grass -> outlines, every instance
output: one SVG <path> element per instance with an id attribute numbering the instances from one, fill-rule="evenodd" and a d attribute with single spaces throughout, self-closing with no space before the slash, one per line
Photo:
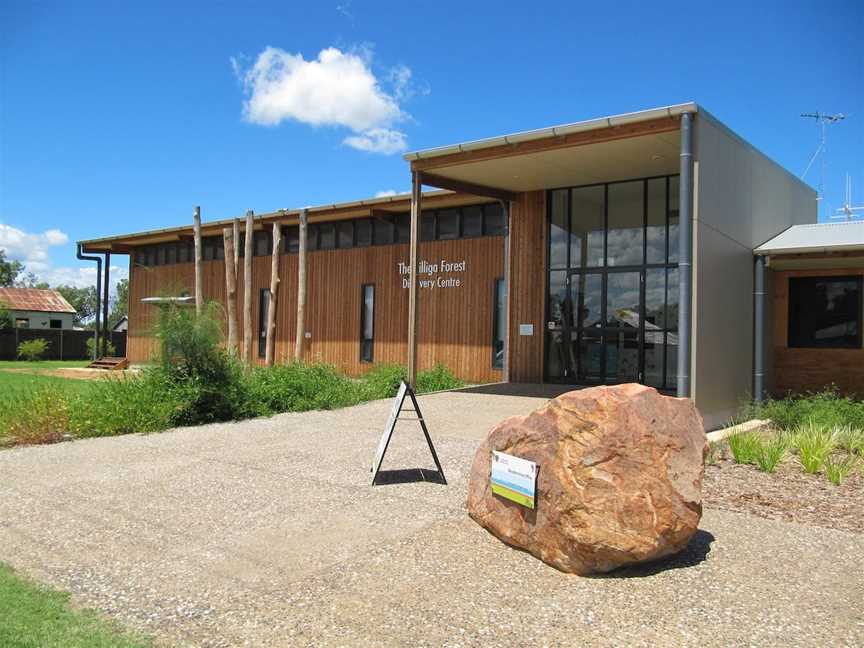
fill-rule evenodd
<path id="1" fill-rule="evenodd" d="M 825 461 L 829 456 L 836 445 L 836 441 L 833 430 L 812 420 L 795 427 L 791 432 L 790 437 L 792 445 L 798 450 L 800 462 L 805 471 L 810 474 L 816 474 L 821 470 Z"/>
<path id="2" fill-rule="evenodd" d="M 840 485 L 857 467 L 860 459 L 854 455 L 847 455 L 843 457 L 831 456 L 825 460 L 824 465 L 826 476 L 833 485 Z"/>
<path id="3" fill-rule="evenodd" d="M 93 611 L 71 608 L 67 594 L 40 585 L 16 575 L 10 567 L 0 562 L 0 646 L 7 648 L 144 648 L 151 645 L 149 641 L 122 631 L 113 624 L 100 618 Z"/>
<path id="4" fill-rule="evenodd" d="M 759 451 L 760 441 L 759 437 L 753 432 L 744 432 L 733 435 L 728 438 L 728 443 L 734 459 L 736 463 L 743 464 L 755 464 L 758 451 Z"/>
<path id="5" fill-rule="evenodd" d="M 777 437 L 766 439 L 760 439 L 755 458 L 756 465 L 761 471 L 769 473 L 775 472 L 777 466 L 783 459 L 786 455 L 788 447 L 788 443 L 784 436 L 775 436 Z"/>
<path id="6" fill-rule="evenodd" d="M 56 361 L 40 360 L 42 361 L 0 361 L 0 370 L 11 369 L 16 369 L 40 372 L 40 371 L 64 368 L 76 368 L 85 367 L 91 362 L 88 360 L 78 360 Z"/>

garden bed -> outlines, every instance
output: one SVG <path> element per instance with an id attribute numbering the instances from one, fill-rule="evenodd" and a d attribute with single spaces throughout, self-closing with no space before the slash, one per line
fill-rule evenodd
<path id="1" fill-rule="evenodd" d="M 864 475 L 859 471 L 849 476 L 839 485 L 833 485 L 821 474 L 806 474 L 792 457 L 777 466 L 775 473 L 765 473 L 752 465 L 735 463 L 731 458 L 722 457 L 706 466 L 703 487 L 703 502 L 706 507 L 748 513 L 762 517 L 864 534 Z"/>

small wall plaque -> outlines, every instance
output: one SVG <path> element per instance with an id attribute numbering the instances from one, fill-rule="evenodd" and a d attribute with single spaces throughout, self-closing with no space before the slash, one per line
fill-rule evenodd
<path id="1" fill-rule="evenodd" d="M 519 336 L 533 336 L 534 332 L 534 324 L 519 324 Z"/>

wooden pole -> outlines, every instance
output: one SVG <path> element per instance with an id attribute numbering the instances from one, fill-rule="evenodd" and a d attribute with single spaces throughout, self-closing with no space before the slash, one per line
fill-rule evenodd
<path id="1" fill-rule="evenodd" d="M 281 224 L 277 222 L 273 222 L 273 229 L 271 259 L 271 276 L 269 302 L 267 317 L 266 341 L 265 350 L 265 362 L 267 366 L 272 366 L 274 362 L 275 350 L 276 320 L 278 287 L 279 283 L 279 262 L 281 242 Z"/>
<path id="2" fill-rule="evenodd" d="M 233 259 L 235 280 L 239 275 L 239 264 L 240 242 L 240 218 L 234 217 L 232 225 L 233 229 L 234 249 Z"/>
<path id="3" fill-rule="evenodd" d="M 226 288 L 226 305 L 228 325 L 228 337 L 227 344 L 229 353 L 236 355 L 238 350 L 237 345 L 237 313 L 236 290 L 236 266 L 234 260 L 238 247 L 235 243 L 234 228 L 224 228 L 223 233 Z"/>
<path id="4" fill-rule="evenodd" d="M 243 330 L 244 334 L 242 358 L 247 367 L 251 366 L 252 356 L 252 272 L 254 225 L 254 213 L 251 209 L 246 211 L 245 233 L 244 268 L 244 297 Z"/>
<path id="5" fill-rule="evenodd" d="M 307 264 L 307 239 L 308 221 L 307 210 L 301 209 L 299 216 L 299 242 L 298 265 L 298 283 L 297 316 L 295 339 L 295 362 L 302 362 L 305 333 L 306 276 Z"/>
<path id="6" fill-rule="evenodd" d="M 195 264 L 194 269 L 196 315 L 201 315 L 203 308 L 203 290 L 202 267 L 202 253 L 201 226 L 200 207 L 195 205 L 193 213 L 194 251 Z"/>
<path id="7" fill-rule="evenodd" d="M 416 386 L 417 366 L 417 301 L 418 297 L 417 290 L 418 255 L 422 193 L 419 175 L 415 170 L 412 174 L 412 187 L 409 255 L 410 257 L 409 284 L 408 325 L 408 366 L 407 370 L 408 384 L 413 390 Z"/>

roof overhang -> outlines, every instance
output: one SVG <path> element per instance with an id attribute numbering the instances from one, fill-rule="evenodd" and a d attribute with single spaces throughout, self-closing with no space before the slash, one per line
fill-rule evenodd
<path id="1" fill-rule="evenodd" d="M 503 136 L 410 153 L 404 157 L 411 162 L 412 171 L 419 172 L 422 180 L 431 177 L 442 181 L 431 186 L 474 186 L 479 191 L 516 193 L 565 186 L 573 186 L 656 175 L 674 174 L 679 170 L 680 140 L 680 116 L 684 113 L 695 113 L 698 109 L 694 102 Z"/>

